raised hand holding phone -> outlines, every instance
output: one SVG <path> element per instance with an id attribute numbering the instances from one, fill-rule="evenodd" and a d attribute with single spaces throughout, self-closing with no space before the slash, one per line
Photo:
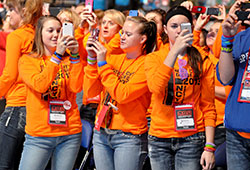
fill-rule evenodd
<path id="1" fill-rule="evenodd" d="M 182 32 L 184 30 L 188 30 L 188 32 L 184 33 L 184 36 L 188 34 L 192 34 L 192 30 L 191 23 L 183 23 L 182 22 L 181 27 Z M 194 41 L 188 41 L 189 45 L 192 45 L 192 42 Z"/>
<path id="2" fill-rule="evenodd" d="M 87 11 L 92 12 L 93 6 L 93 0 L 85 0 L 85 7 L 89 10 Z"/>
<path id="3" fill-rule="evenodd" d="M 63 24 L 63 36 L 67 36 L 68 35 L 73 37 L 74 35 L 73 36 L 74 32 L 73 34 L 74 30 L 73 25 L 74 24 L 66 22 L 64 23 Z"/>

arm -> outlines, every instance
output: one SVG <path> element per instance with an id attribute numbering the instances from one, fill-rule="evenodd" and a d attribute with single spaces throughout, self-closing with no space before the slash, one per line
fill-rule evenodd
<path id="1" fill-rule="evenodd" d="M 21 48 L 22 42 L 21 38 L 16 35 L 15 32 L 13 32 L 8 35 L 6 45 L 6 61 L 5 68 L 4 68 L 2 76 L 0 78 L 0 96 L 5 96 L 8 91 L 13 84 L 17 79 L 18 75 L 18 61 L 21 55 Z"/>
<path id="2" fill-rule="evenodd" d="M 225 87 L 217 86 L 215 86 L 215 97 L 220 99 L 221 100 L 226 100 L 226 96 Z"/>
<path id="3" fill-rule="evenodd" d="M 55 78 L 59 69 L 59 65 L 54 63 L 50 61 L 47 62 L 42 71 L 41 72 L 40 65 L 40 59 L 34 58 L 30 57 L 32 56 L 24 55 L 19 61 L 19 65 L 18 69 L 19 69 L 20 76 L 27 86 L 32 89 L 40 93 L 45 93 L 48 89 L 51 84 Z"/>
<path id="4" fill-rule="evenodd" d="M 212 63 L 211 63 L 209 59 L 206 59 L 203 64 L 203 71 L 201 83 L 201 95 L 200 106 L 201 110 L 204 115 L 205 132 L 206 138 L 206 144 L 207 142 L 212 143 L 214 143 L 214 135 L 216 115 L 214 99 L 215 97 L 215 91 L 214 86 L 215 88 L 214 81 L 214 67 Z M 204 151 L 202 155 L 200 161 L 201 166 L 202 164 L 203 169 L 212 169 L 214 166 L 215 162 L 214 153 L 212 152 Z"/>

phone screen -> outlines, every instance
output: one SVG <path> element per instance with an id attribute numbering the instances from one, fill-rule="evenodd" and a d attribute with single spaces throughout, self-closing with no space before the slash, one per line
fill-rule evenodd
<path id="1" fill-rule="evenodd" d="M 71 23 L 63 23 L 63 36 L 68 35 L 73 36 L 73 24 Z"/>
<path id="2" fill-rule="evenodd" d="M 220 8 L 207 8 L 207 15 L 214 15 L 218 16 L 220 12 L 219 9 Z"/>

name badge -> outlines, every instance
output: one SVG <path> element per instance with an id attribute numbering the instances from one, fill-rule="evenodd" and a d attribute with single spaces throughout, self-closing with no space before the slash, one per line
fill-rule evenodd
<path id="1" fill-rule="evenodd" d="M 48 120 L 48 124 L 54 126 L 67 126 L 67 119 L 65 107 L 65 103 L 64 101 L 56 100 L 51 100 L 50 102 L 49 100 L 49 105 Z"/>
<path id="2" fill-rule="evenodd" d="M 174 105 L 175 115 L 175 130 L 178 131 L 196 131 L 196 125 L 194 117 L 194 108 L 192 104 L 184 104 L 180 105 Z"/>

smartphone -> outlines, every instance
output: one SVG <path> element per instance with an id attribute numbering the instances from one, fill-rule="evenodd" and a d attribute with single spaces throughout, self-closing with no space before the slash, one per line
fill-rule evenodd
<path id="1" fill-rule="evenodd" d="M 186 35 L 190 33 L 192 33 L 192 30 L 191 23 L 182 23 L 181 26 L 181 30 L 183 30 L 188 29 L 186 30 L 190 31 L 185 34 Z M 192 42 L 194 41 L 189 41 L 189 44 L 192 45 Z"/>
<path id="2" fill-rule="evenodd" d="M 239 11 L 239 10 L 234 13 L 237 15 L 239 21 L 240 20 L 241 21 L 250 20 L 248 17 L 250 13 L 250 11 Z"/>
<path id="3" fill-rule="evenodd" d="M 250 8 L 250 2 L 245 2 L 247 3 L 241 3 L 241 10 L 245 10 Z"/>
<path id="4" fill-rule="evenodd" d="M 85 7 L 89 10 L 87 11 L 92 12 L 93 6 L 93 0 L 85 0 Z"/>
<path id="5" fill-rule="evenodd" d="M 129 12 L 129 16 L 138 16 L 138 10 L 130 10 Z"/>
<path id="6" fill-rule="evenodd" d="M 219 8 L 207 8 L 206 14 L 209 15 L 214 15 L 218 16 L 220 13 L 220 12 Z"/>
<path id="7" fill-rule="evenodd" d="M 197 13 L 202 13 L 202 14 L 206 12 L 206 7 L 202 6 L 193 6 L 192 11 L 190 12 Z"/>
<path id="8" fill-rule="evenodd" d="M 63 36 L 68 35 L 73 36 L 73 32 L 74 28 L 73 30 L 73 24 L 71 23 L 66 22 L 64 23 L 63 24 Z"/>
<path id="9" fill-rule="evenodd" d="M 96 29 L 93 29 L 91 33 L 92 37 L 96 40 L 98 40 L 99 36 L 99 32 L 100 32 L 98 28 L 94 28 Z"/>

